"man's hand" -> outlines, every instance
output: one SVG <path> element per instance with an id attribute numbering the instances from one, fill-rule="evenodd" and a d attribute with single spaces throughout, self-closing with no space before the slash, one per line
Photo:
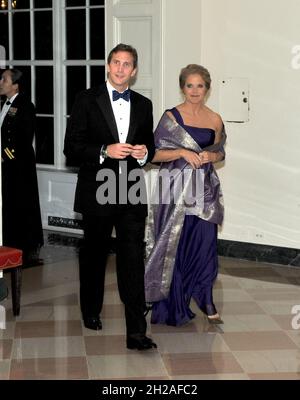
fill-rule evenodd
<path id="1" fill-rule="evenodd" d="M 144 145 L 134 145 L 133 147 L 132 145 L 132 150 L 131 155 L 132 157 L 138 160 L 140 160 L 144 159 L 144 158 L 147 153 L 147 147 Z"/>
<path id="2" fill-rule="evenodd" d="M 116 144 L 111 144 L 107 146 L 107 153 L 108 157 L 115 159 L 124 159 L 129 155 L 132 153 L 134 145 L 133 147 L 131 144 L 125 143 L 114 143 Z"/>

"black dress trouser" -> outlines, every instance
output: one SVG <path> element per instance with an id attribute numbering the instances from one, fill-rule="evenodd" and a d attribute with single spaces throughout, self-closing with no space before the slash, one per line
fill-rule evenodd
<path id="1" fill-rule="evenodd" d="M 83 316 L 97 316 L 101 313 L 103 302 L 104 293 L 105 273 L 108 251 L 110 246 L 111 234 L 114 226 L 116 233 L 116 263 L 118 287 L 121 300 L 125 306 L 125 314 L 127 331 L 127 335 L 139 333 L 146 334 L 146 321 L 144 316 L 145 306 L 144 279 L 144 244 L 145 216 L 137 215 L 133 209 L 124 209 L 120 208 L 113 216 L 97 216 L 83 215 L 83 223 L 84 235 L 83 244 L 80 249 L 79 258 L 80 288 L 80 299 L 81 309 Z"/>

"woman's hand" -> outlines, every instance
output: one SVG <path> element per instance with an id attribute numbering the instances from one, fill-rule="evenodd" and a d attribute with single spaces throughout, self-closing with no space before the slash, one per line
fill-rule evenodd
<path id="1" fill-rule="evenodd" d="M 208 151 L 204 151 L 200 153 L 199 154 L 201 161 L 201 165 L 206 164 L 211 162 L 213 163 L 219 161 L 220 161 L 221 157 L 220 155 L 221 153 L 212 152 Z"/>
<path id="2" fill-rule="evenodd" d="M 181 149 L 181 157 L 185 159 L 192 167 L 194 169 L 200 168 L 202 164 L 200 155 L 197 153 L 196 152 L 184 149 Z"/>

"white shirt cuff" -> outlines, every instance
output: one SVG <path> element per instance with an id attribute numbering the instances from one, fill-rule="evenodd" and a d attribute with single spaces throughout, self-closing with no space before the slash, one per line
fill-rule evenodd
<path id="1" fill-rule="evenodd" d="M 145 165 L 147 160 L 148 154 L 148 150 L 146 150 L 146 153 L 143 159 L 140 159 L 136 161 L 140 164 L 138 165 L 142 166 Z"/>

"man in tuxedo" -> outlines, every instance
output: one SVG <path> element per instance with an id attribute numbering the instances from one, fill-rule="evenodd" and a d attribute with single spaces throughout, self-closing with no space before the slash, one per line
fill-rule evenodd
<path id="1" fill-rule="evenodd" d="M 23 77 L 22 71 L 15 69 L 7 69 L 2 72 L 0 82 L 0 94 L 5 100 L 0 115 L 1 143 L 2 171 L 2 212 L 3 234 L 3 245 L 23 249 L 23 264 L 28 266 L 42 263 L 38 256 L 39 250 L 43 243 L 43 234 L 40 209 L 35 156 L 32 144 L 35 131 L 35 109 L 33 103 L 26 97 L 21 88 Z"/>
<path id="2" fill-rule="evenodd" d="M 116 254 L 117 276 L 120 297 L 125 307 L 127 342 L 127 349 L 147 350 L 157 346 L 146 334 L 144 279 L 144 240 L 145 218 L 147 214 L 147 201 L 131 202 L 129 192 L 135 182 L 128 178 L 130 174 L 141 171 L 141 167 L 153 158 L 154 150 L 152 103 L 149 99 L 128 88 L 131 81 L 136 75 L 138 58 L 136 50 L 129 45 L 119 44 L 109 54 L 107 61 L 108 80 L 103 85 L 83 91 L 77 95 L 66 131 L 64 152 L 67 158 L 80 165 L 76 190 L 74 210 L 82 214 L 84 237 L 79 256 L 80 290 L 80 302 L 83 321 L 86 328 L 98 330 L 103 328 L 100 316 L 103 302 L 105 270 L 112 230 L 116 230 Z M 102 185 L 107 185 L 113 195 L 107 197 L 107 202 L 103 201 L 103 196 L 99 196 Z M 143 174 L 135 174 L 139 176 L 141 188 L 144 184 Z"/>

